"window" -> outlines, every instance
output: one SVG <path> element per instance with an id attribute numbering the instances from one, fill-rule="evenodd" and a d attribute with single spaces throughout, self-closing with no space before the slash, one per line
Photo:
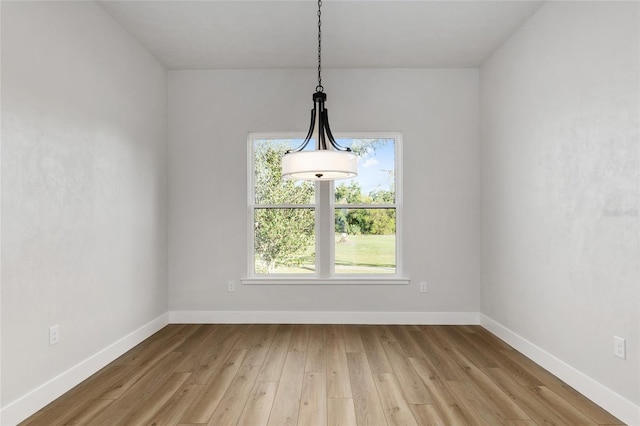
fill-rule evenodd
<path id="1" fill-rule="evenodd" d="M 401 143 L 400 134 L 386 134 L 347 135 L 336 138 L 340 145 L 350 147 L 358 156 L 358 176 L 352 179 L 317 182 L 282 180 L 281 175 L 281 160 L 286 150 L 299 146 L 302 140 L 300 134 L 296 137 L 264 134 L 249 134 L 248 219 L 249 223 L 248 276 L 243 282 L 251 283 L 277 279 L 287 282 L 344 282 L 353 283 L 359 280 L 399 282 L 401 274 L 399 243 L 401 224 L 401 180 L 399 163 Z"/>

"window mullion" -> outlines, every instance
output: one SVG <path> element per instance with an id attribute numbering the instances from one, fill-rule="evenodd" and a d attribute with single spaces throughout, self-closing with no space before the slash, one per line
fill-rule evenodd
<path id="1" fill-rule="evenodd" d="M 331 185 L 329 181 L 318 181 L 316 187 L 317 191 L 316 222 L 317 223 L 316 244 L 317 276 L 321 278 L 329 278 L 331 275 L 331 255 L 329 251 L 333 239 L 332 230 L 330 198 L 331 194 Z"/>

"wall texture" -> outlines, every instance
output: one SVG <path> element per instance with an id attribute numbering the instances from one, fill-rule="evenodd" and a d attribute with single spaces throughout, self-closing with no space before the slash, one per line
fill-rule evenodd
<path id="1" fill-rule="evenodd" d="M 639 109 L 639 5 L 635 2 L 549 2 L 481 67 L 482 313 L 637 405 L 640 401 L 639 339 L 640 319 L 640 247 L 639 208 L 640 151 L 638 127 Z M 613 335 L 627 338 L 627 361 L 613 357 Z"/>
<path id="2" fill-rule="evenodd" d="M 167 75 L 164 69 L 93 2 L 2 2 L 2 258 L 2 402 L 4 406 L 167 311 Z M 48 346 L 48 328 L 56 323 L 60 325 L 60 344 Z"/>
<path id="3" fill-rule="evenodd" d="M 361 285 L 351 286 L 329 285 L 239 285 L 234 293 L 226 292 L 226 280 L 239 280 L 246 272 L 247 136 L 249 132 L 306 132 L 316 74 L 310 70 L 177 71 L 169 73 L 169 156 L 170 160 L 169 267 L 170 309 L 174 311 L 286 311 L 479 312 L 479 222 L 478 69 L 465 70 L 324 70 L 323 76 L 331 125 L 334 132 L 375 131 L 401 131 L 404 139 L 404 227 L 403 244 L 405 272 L 413 280 L 409 286 Z M 428 281 L 429 294 L 418 294 L 418 281 Z"/>

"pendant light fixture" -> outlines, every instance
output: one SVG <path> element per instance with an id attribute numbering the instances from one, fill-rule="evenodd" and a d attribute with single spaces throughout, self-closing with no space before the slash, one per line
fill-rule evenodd
<path id="1" fill-rule="evenodd" d="M 343 147 L 337 143 L 331 132 L 328 120 L 328 114 L 324 104 L 327 98 L 322 85 L 321 70 L 321 9 L 322 1 L 318 0 L 318 84 L 313 95 L 314 106 L 311 112 L 311 122 L 308 133 L 301 145 L 297 148 L 288 150 L 282 158 L 282 176 L 286 179 L 311 180 L 333 180 L 357 177 L 357 156 L 347 147 Z M 315 140 L 315 150 L 304 150 L 312 139 Z"/>

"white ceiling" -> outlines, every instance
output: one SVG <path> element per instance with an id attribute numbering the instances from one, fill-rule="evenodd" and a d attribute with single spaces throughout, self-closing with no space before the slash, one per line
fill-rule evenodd
<path id="1" fill-rule="evenodd" d="M 416 68 L 477 67 L 505 40 L 537 11 L 544 1 L 482 1 L 412 1 L 324 0 L 322 8 L 322 66 L 329 68 Z M 317 4 L 314 0 L 284 1 L 183 1 L 134 1 L 100 1 L 100 5 L 135 38 L 169 69 L 305 68 L 315 67 L 317 63 Z"/>

